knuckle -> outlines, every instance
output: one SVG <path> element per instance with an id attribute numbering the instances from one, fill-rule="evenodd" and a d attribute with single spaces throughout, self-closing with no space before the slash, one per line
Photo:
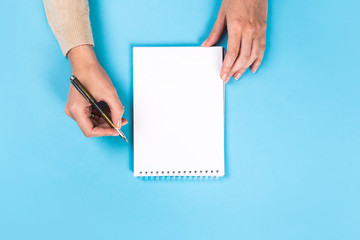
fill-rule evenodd
<path id="1" fill-rule="evenodd" d="M 251 55 L 249 54 L 251 53 L 244 53 L 242 57 L 243 62 L 245 62 L 249 61 Z"/>
<path id="2" fill-rule="evenodd" d="M 66 106 L 64 110 L 65 114 L 70 117 L 70 112 L 67 106 Z"/>
<path id="3" fill-rule="evenodd" d="M 267 25 L 266 21 L 261 21 L 259 25 L 260 25 L 259 29 L 264 32 L 266 31 Z"/>
<path id="4" fill-rule="evenodd" d="M 235 18 L 230 21 L 230 25 L 236 28 L 240 28 L 244 25 L 244 21 L 245 22 L 243 18 L 238 17 L 236 18 Z"/>
<path id="5" fill-rule="evenodd" d="M 259 49 L 256 51 L 252 52 L 251 56 L 250 54 L 250 60 L 255 61 L 253 60 L 257 59 L 260 53 L 260 49 Z"/>
<path id="6" fill-rule="evenodd" d="M 263 31 L 266 30 L 267 25 L 266 21 L 260 20 L 256 22 L 256 26 L 259 31 Z"/>
<path id="7" fill-rule="evenodd" d="M 245 34 L 247 34 L 249 36 L 253 36 L 255 34 L 256 28 L 254 24 L 251 23 L 247 24 L 247 25 L 245 29 Z"/>
<path id="8" fill-rule="evenodd" d="M 90 138 L 91 136 L 91 134 L 89 132 L 85 131 L 83 133 L 86 138 Z"/>
<path id="9" fill-rule="evenodd" d="M 227 54 L 228 56 L 229 57 L 232 59 L 234 59 L 238 56 L 238 52 L 234 50 L 230 50 L 230 52 L 229 50 Z"/>
<path id="10" fill-rule="evenodd" d="M 114 107 L 114 109 L 110 110 L 116 112 L 116 114 L 123 114 L 125 110 L 123 105 L 119 102 L 120 103 L 116 103 L 116 105 Z"/>
<path id="11" fill-rule="evenodd" d="M 256 37 L 260 38 L 260 40 L 266 37 L 266 24 L 264 25 L 259 23 L 255 23 L 254 26 L 254 30 L 253 34 L 255 38 Z"/>
<path id="12" fill-rule="evenodd" d="M 74 113 L 79 111 L 79 105 L 75 104 L 70 104 L 68 108 L 70 113 Z"/>
<path id="13" fill-rule="evenodd" d="M 113 88 L 108 90 L 109 95 L 111 98 L 112 99 L 118 101 L 119 98 L 116 90 L 114 89 L 116 88 Z"/>

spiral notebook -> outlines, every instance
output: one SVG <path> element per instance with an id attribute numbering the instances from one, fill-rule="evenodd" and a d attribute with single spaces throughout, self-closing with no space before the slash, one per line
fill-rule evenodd
<path id="1" fill-rule="evenodd" d="M 190 178 L 209 177 L 219 177 L 224 176 L 224 85 L 219 76 L 223 58 L 223 47 L 206 48 L 202 47 L 133 47 L 133 55 L 134 141 L 134 177 L 186 177 Z"/>

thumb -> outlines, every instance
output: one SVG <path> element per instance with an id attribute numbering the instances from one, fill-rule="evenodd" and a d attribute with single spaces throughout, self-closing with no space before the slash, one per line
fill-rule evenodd
<path id="1" fill-rule="evenodd" d="M 108 105 L 110 109 L 111 119 L 117 128 L 120 129 L 123 124 L 122 125 L 123 121 L 122 118 L 124 111 L 124 107 L 121 102 L 118 96 L 115 94 L 114 96 L 110 96 L 104 99 L 104 100 Z"/>
<path id="2" fill-rule="evenodd" d="M 211 32 L 208 37 L 202 44 L 201 46 L 205 47 L 209 47 L 215 44 L 218 40 L 222 34 L 225 28 L 226 24 L 225 14 L 224 14 L 220 11 L 216 21 L 213 27 Z"/>

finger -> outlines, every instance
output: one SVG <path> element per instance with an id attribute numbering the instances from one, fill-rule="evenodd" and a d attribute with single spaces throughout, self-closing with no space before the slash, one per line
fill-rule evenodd
<path id="1" fill-rule="evenodd" d="M 99 122 L 99 121 L 94 125 L 97 127 L 107 128 L 111 128 L 108 123 L 104 121 L 103 122 Z M 127 123 L 128 125 L 128 122 L 124 117 L 122 120 L 122 126 L 126 125 Z"/>
<path id="2" fill-rule="evenodd" d="M 64 111 L 66 115 L 73 119 L 74 119 L 74 118 L 67 105 L 66 104 L 65 109 Z"/>
<path id="3" fill-rule="evenodd" d="M 230 74 L 229 76 L 229 72 L 237 57 L 239 53 L 241 36 L 241 32 L 237 30 L 236 31 L 236 32 L 229 31 L 229 37 L 227 47 L 227 52 L 225 56 L 221 70 L 220 76 L 221 78 L 224 82 L 228 82 L 231 76 Z"/>
<path id="4" fill-rule="evenodd" d="M 109 124 L 105 122 L 103 123 L 99 123 L 95 126 L 97 127 L 106 128 L 111 128 L 113 127 L 109 126 Z"/>
<path id="5" fill-rule="evenodd" d="M 93 137 L 108 136 L 117 136 L 118 134 L 117 130 L 114 129 L 109 127 L 108 128 L 98 127 L 94 127 L 92 130 Z"/>
<path id="6" fill-rule="evenodd" d="M 73 114 L 75 118 L 75 120 L 78 124 L 83 133 L 86 137 L 91 137 L 110 136 L 117 136 L 118 132 L 114 129 L 109 127 L 107 128 L 100 127 L 96 126 L 94 126 L 94 120 L 91 120 L 88 116 L 88 114 L 79 112 Z"/>
<path id="7" fill-rule="evenodd" d="M 265 48 L 265 44 L 266 40 L 264 36 L 260 41 L 259 48 L 259 55 L 258 57 L 254 62 L 251 67 L 251 71 L 255 74 L 262 61 L 264 56 Z"/>
<path id="8" fill-rule="evenodd" d="M 232 73 L 235 79 L 238 80 L 242 75 L 249 67 L 258 57 L 260 52 L 259 42 L 258 38 L 254 39 L 252 43 L 251 52 L 250 56 L 248 60 L 245 64 L 241 63 L 232 70 L 233 71 L 235 71 L 235 73 Z M 240 63 L 240 58 L 239 61 Z M 234 65 L 236 65 L 235 63 Z"/>
<path id="9" fill-rule="evenodd" d="M 216 43 L 224 31 L 226 26 L 226 22 L 225 15 L 223 12 L 224 11 L 220 11 L 218 15 L 217 19 L 215 22 L 211 32 L 208 37 L 201 45 L 201 46 L 205 47 L 209 47 Z"/>
<path id="10" fill-rule="evenodd" d="M 90 119 L 92 122 L 95 128 L 96 127 L 97 127 L 104 123 L 106 123 L 105 120 L 104 120 L 101 118 L 97 120 L 93 118 L 90 118 Z M 109 126 L 108 124 L 107 126 Z"/>
<path id="11" fill-rule="evenodd" d="M 128 120 L 124 118 L 122 118 L 122 126 L 126 125 L 127 123 L 128 125 Z"/>
<path id="12" fill-rule="evenodd" d="M 252 48 L 252 44 L 253 40 L 252 33 L 248 33 L 246 30 L 242 36 L 241 43 L 241 47 L 239 55 L 234 65 L 233 65 L 229 75 L 231 76 L 235 74 L 234 73 L 238 71 L 245 72 L 246 68 L 244 69 L 243 69 L 248 61 L 250 60 L 251 52 Z"/>
<path id="13" fill-rule="evenodd" d="M 94 126 L 89 116 L 88 110 L 84 109 L 75 109 L 73 108 L 71 112 L 74 117 L 74 119 L 77 123 L 79 127 L 83 133 L 86 137 L 93 137 L 93 135 L 92 131 Z"/>
<path id="14" fill-rule="evenodd" d="M 109 95 L 104 99 L 103 99 L 108 105 L 110 109 L 111 119 L 117 128 L 121 128 L 122 122 L 122 116 L 124 112 L 124 107 L 120 101 L 120 100 L 117 94 L 115 93 L 116 94 Z"/>

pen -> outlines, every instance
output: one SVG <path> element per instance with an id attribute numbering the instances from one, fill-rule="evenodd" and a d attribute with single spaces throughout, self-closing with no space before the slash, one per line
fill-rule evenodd
<path id="1" fill-rule="evenodd" d="M 109 125 L 111 127 L 115 129 L 116 129 L 119 134 L 119 136 L 125 140 L 127 143 L 128 141 L 125 135 L 121 130 L 117 128 L 111 120 L 110 116 L 102 109 L 96 101 L 95 99 L 90 93 L 80 82 L 76 77 L 75 75 L 72 75 L 70 78 L 71 83 L 80 94 L 83 95 L 86 100 L 99 112 L 101 116 Z"/>

